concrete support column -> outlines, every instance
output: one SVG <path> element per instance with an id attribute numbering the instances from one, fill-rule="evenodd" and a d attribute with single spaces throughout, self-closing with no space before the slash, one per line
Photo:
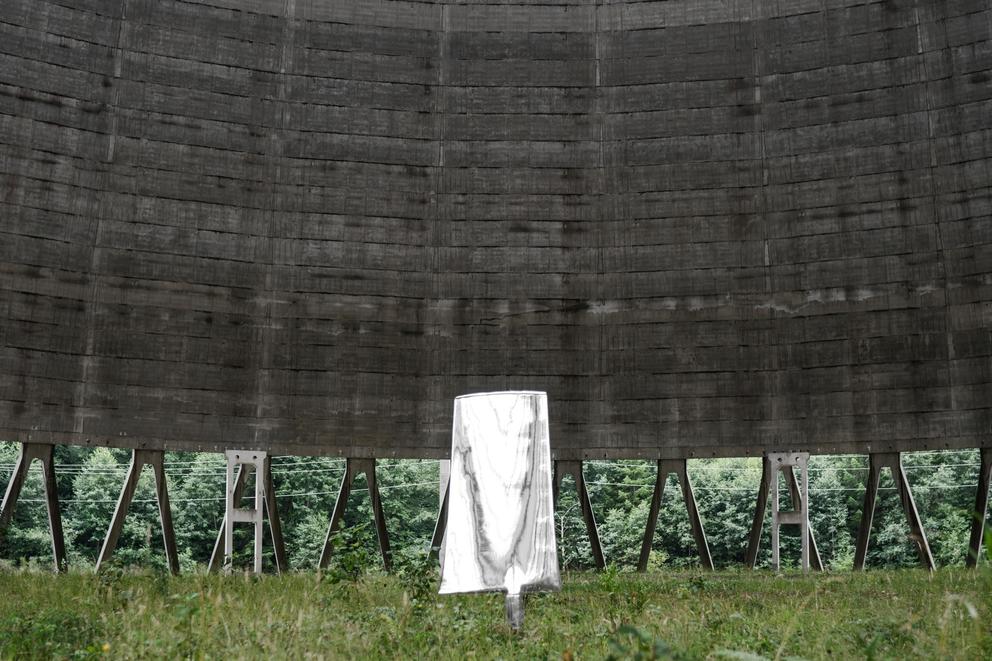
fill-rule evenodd
<path id="1" fill-rule="evenodd" d="M 901 462 L 901 452 L 873 453 L 869 455 L 870 464 L 861 520 L 858 533 L 854 563 L 854 570 L 863 570 L 865 566 L 867 551 L 873 519 L 881 470 L 888 467 L 892 473 L 910 529 L 910 538 L 917 548 L 922 565 L 931 571 L 935 570 L 935 564 L 905 471 Z"/>
<path id="2" fill-rule="evenodd" d="M 967 567 L 976 567 L 978 558 L 981 553 L 981 549 L 988 511 L 990 484 L 992 480 L 992 448 L 981 448 L 981 463 L 974 510 L 975 519 L 973 519 L 970 539 L 968 556 L 966 561 Z"/>
<path id="3" fill-rule="evenodd" d="M 687 459 L 675 459 L 673 460 L 659 460 L 657 475 L 638 564 L 638 571 L 642 572 L 646 571 L 665 485 L 669 474 L 675 474 L 681 487 L 690 523 L 702 566 L 710 570 L 714 568 L 708 544 L 687 470 Z"/>
<path id="4" fill-rule="evenodd" d="M 346 462 L 346 468 L 332 513 L 331 518 L 318 564 L 320 568 L 325 568 L 330 561 L 333 544 L 333 535 L 339 526 L 344 514 L 354 479 L 360 472 L 366 475 L 377 535 L 377 539 L 383 564 L 386 571 L 391 571 L 391 553 L 383 508 L 376 478 L 376 459 L 348 458 Z"/>
<path id="5" fill-rule="evenodd" d="M 142 471 L 145 465 L 152 466 L 155 478 L 156 498 L 158 506 L 164 546 L 170 572 L 174 575 L 179 573 L 178 555 L 164 468 L 164 452 L 160 450 L 145 450 L 135 449 L 132 453 L 132 459 L 106 536 L 96 563 L 96 570 L 99 571 L 102 565 L 112 556 L 121 534 L 128 509 L 132 501 Z"/>
<path id="6" fill-rule="evenodd" d="M 554 461 L 554 471 L 553 488 L 555 509 L 557 509 L 561 481 L 564 475 L 571 475 L 574 479 L 579 500 L 582 514 L 590 541 L 592 552 L 596 566 L 600 569 L 605 568 L 605 558 L 602 548 L 597 525 L 582 470 L 583 461 Z"/>
<path id="7" fill-rule="evenodd" d="M 31 463 L 36 459 L 40 461 L 42 465 L 46 502 L 55 568 L 57 572 L 65 571 L 67 567 L 66 553 L 53 455 L 55 445 L 39 443 L 21 443 L 20 452 L 0 507 L 0 535 L 2 535 L 12 519 L 15 505 L 19 497 Z"/>

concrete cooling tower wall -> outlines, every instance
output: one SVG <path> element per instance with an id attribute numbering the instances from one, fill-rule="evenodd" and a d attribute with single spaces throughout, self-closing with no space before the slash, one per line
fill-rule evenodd
<path id="1" fill-rule="evenodd" d="M 508 389 L 547 390 L 556 458 L 742 456 L 780 449 L 827 453 L 975 447 L 992 445 L 992 14 L 988 0 L 395 1 L 391 0 L 3 0 L 0 10 L 0 436 L 9 440 L 180 450 L 237 448 L 356 457 L 443 457 L 450 445 L 452 399 L 462 393 Z"/>

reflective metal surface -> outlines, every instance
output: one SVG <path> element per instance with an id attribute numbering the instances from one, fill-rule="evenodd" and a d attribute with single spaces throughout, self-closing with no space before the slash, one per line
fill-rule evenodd
<path id="1" fill-rule="evenodd" d="M 546 393 L 512 391 L 461 396 L 455 400 L 451 456 L 448 517 L 443 549 L 443 561 L 440 594 L 501 590 L 513 595 L 526 591 L 560 589 L 553 512 L 552 481 Z"/>

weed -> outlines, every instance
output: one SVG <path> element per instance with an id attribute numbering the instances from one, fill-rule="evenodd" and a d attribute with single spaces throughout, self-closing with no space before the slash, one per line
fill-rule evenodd
<path id="1" fill-rule="evenodd" d="M 435 562 L 426 552 L 419 552 L 408 547 L 393 555 L 393 572 L 400 581 L 404 587 L 406 597 L 416 611 L 421 611 L 427 604 L 433 604 L 438 582 L 438 575 Z"/>
<path id="2" fill-rule="evenodd" d="M 634 661 L 661 660 L 665 659 L 674 661 L 686 658 L 675 650 L 666 642 L 636 627 L 629 625 L 623 625 L 618 628 L 608 643 L 609 653 L 607 657 L 610 661 L 629 660 Z"/>
<path id="3" fill-rule="evenodd" d="M 5 632 L 0 638 L 0 658 L 33 659 L 41 659 L 57 657 L 67 657 L 84 659 L 93 658 L 99 654 L 101 647 L 96 641 L 99 631 L 93 622 L 84 616 L 58 609 L 31 615 L 20 616 L 16 615 L 0 619 L 0 631 Z"/>
<path id="4" fill-rule="evenodd" d="M 702 575 L 698 575 L 691 576 L 688 581 L 688 586 L 691 591 L 698 594 L 704 592 L 708 586 L 706 579 Z"/>
<path id="5" fill-rule="evenodd" d="M 340 530 L 335 533 L 331 540 L 333 551 L 328 566 L 322 572 L 323 578 L 333 583 L 344 581 L 354 581 L 364 574 L 370 565 L 371 559 L 361 540 L 369 524 L 359 524 L 351 527 L 345 531 Z"/>
<path id="6" fill-rule="evenodd" d="M 0 599 L 0 658 L 136 658 L 268 658 L 304 658 L 324 655 L 339 658 L 461 658 L 473 655 L 489 658 L 546 658 L 553 657 L 635 659 L 667 658 L 784 659 L 799 653 L 808 658 L 991 658 L 992 630 L 987 626 L 992 610 L 992 566 L 985 563 L 976 570 L 946 568 L 932 575 L 918 570 L 776 576 L 768 573 L 676 571 L 645 575 L 611 569 L 601 573 L 568 572 L 560 593 L 529 595 L 523 635 L 511 635 L 505 625 L 502 598 L 494 594 L 436 596 L 436 570 L 423 558 L 398 554 L 393 575 L 373 572 L 327 575 L 292 573 L 247 580 L 241 575 L 223 576 L 186 575 L 178 577 L 146 572 L 76 573 L 62 575 L 13 569 L 0 571 L 0 594 L 16 598 Z"/>
<path id="7" fill-rule="evenodd" d="M 167 603 L 171 606 L 172 618 L 175 622 L 176 638 L 176 656 L 184 658 L 192 657 L 196 650 L 193 622 L 195 616 L 199 613 L 201 606 L 201 595 L 195 592 L 186 594 L 173 594 L 169 596 Z"/>

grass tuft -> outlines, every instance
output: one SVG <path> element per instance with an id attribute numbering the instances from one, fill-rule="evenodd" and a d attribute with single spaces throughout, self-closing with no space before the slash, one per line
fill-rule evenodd
<path id="1" fill-rule="evenodd" d="M 336 572 L 255 577 L 195 574 L 178 577 L 119 568 L 97 575 L 82 572 L 59 576 L 36 571 L 8 570 L 0 572 L 0 594 L 17 597 L 0 600 L 0 658 L 208 658 L 420 658 L 695 659 L 903 658 L 992 659 L 992 568 L 986 565 L 978 570 L 944 569 L 932 575 L 920 570 L 883 570 L 855 573 L 808 574 L 737 571 L 686 571 L 639 574 L 610 569 L 599 573 L 566 573 L 562 592 L 528 595 L 523 634 L 513 634 L 505 624 L 502 595 L 436 595 L 437 569 L 415 557 L 399 559 L 396 574 Z"/>

